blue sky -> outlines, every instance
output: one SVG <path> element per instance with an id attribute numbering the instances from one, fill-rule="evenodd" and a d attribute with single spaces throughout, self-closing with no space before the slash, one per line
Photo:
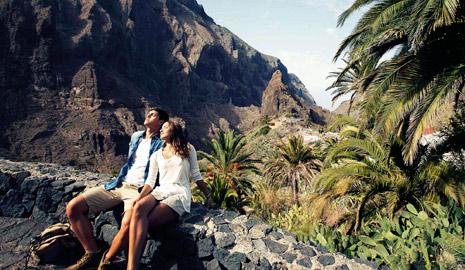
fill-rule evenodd
<path id="1" fill-rule="evenodd" d="M 197 0 L 204 8 L 207 14 L 214 19 L 216 23 L 226 27 L 250 45 L 261 52 L 278 57 L 288 69 L 288 71 L 295 74 L 300 78 L 319 105 L 332 110 L 330 93 L 324 90 L 332 83 L 326 78 L 329 72 L 335 71 L 340 64 L 331 61 L 342 39 L 349 34 L 356 22 L 357 15 L 347 21 L 342 28 L 336 28 L 337 16 L 351 4 L 353 0 L 233 0 Z"/>

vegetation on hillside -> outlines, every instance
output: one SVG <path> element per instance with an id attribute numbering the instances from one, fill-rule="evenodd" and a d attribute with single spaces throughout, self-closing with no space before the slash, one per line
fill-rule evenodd
<path id="1" fill-rule="evenodd" d="M 204 173 L 219 205 L 244 211 L 244 206 L 251 208 L 255 214 L 275 225 L 295 232 L 300 239 L 313 241 L 331 250 L 373 261 L 397 269 L 453 269 L 464 267 L 465 260 L 464 217 L 465 195 L 465 106 L 463 93 L 465 89 L 465 1 L 453 0 L 355 0 L 351 6 L 341 14 L 337 24 L 342 25 L 350 15 L 364 7 L 365 11 L 349 36 L 344 40 L 335 56 L 335 60 L 342 59 L 346 66 L 328 76 L 335 79 L 329 89 L 335 98 L 349 97 L 349 111 L 355 110 L 359 113 L 337 116 L 323 129 L 328 131 L 317 143 L 304 144 L 304 131 L 282 127 L 290 136 L 284 136 L 274 124 L 277 119 L 266 119 L 261 126 L 244 136 L 228 132 L 209 142 L 212 154 L 201 154 L 208 162 Z M 433 135 L 423 136 L 432 127 L 436 131 Z"/>

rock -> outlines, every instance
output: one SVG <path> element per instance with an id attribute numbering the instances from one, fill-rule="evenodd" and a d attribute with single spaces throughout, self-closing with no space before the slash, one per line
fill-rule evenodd
<path id="1" fill-rule="evenodd" d="M 209 237 L 199 241 L 197 244 L 198 254 L 199 258 L 204 258 L 209 256 L 212 255 L 214 248 L 213 242 L 211 238 Z"/>
<path id="2" fill-rule="evenodd" d="M 199 215 L 192 215 L 184 219 L 185 224 L 186 223 L 197 224 L 204 224 L 204 223 L 203 219 L 204 220 L 203 216 Z"/>
<path id="3" fill-rule="evenodd" d="M 3 198 L 0 202 L 0 206 L 1 212 L 4 216 L 13 217 L 25 217 L 27 213 L 26 211 L 26 207 L 22 205 L 22 197 L 19 191 L 11 189 L 10 189 Z"/>
<path id="4" fill-rule="evenodd" d="M 21 185 L 21 192 L 25 194 L 35 194 L 39 186 L 44 179 L 42 178 L 35 178 L 29 177 L 24 180 Z"/>
<path id="5" fill-rule="evenodd" d="M 280 254 L 285 252 L 288 248 L 289 247 L 285 245 L 275 241 L 268 239 L 264 239 L 263 241 L 265 244 L 270 250 L 272 252 Z"/>
<path id="6" fill-rule="evenodd" d="M 261 268 L 252 263 L 243 263 L 241 269 L 246 270 L 254 270 L 261 269 Z"/>
<path id="7" fill-rule="evenodd" d="M 83 182 L 75 182 L 65 186 L 64 189 L 64 193 L 67 194 L 73 192 L 79 192 L 83 191 L 86 187 L 85 183 Z"/>
<path id="8" fill-rule="evenodd" d="M 215 225 L 225 224 L 229 223 L 221 216 L 216 216 L 212 218 L 212 220 Z"/>
<path id="9" fill-rule="evenodd" d="M 248 236 L 253 239 L 256 239 L 263 238 L 270 232 L 272 228 L 270 225 L 266 224 L 256 224 L 258 225 L 254 225 L 249 231 L 249 235 Z"/>
<path id="10" fill-rule="evenodd" d="M 214 259 L 209 262 L 208 263 L 206 268 L 208 269 L 206 270 L 221 270 L 221 268 L 218 260 L 216 259 Z"/>
<path id="11" fill-rule="evenodd" d="M 147 243 L 144 249 L 141 261 L 146 264 L 150 264 L 152 262 L 152 258 L 155 253 L 160 249 L 161 243 L 160 241 L 157 241 L 153 239 L 149 239 L 148 238 Z"/>
<path id="12" fill-rule="evenodd" d="M 245 253 L 249 261 L 252 261 L 250 262 L 256 265 L 259 265 L 259 260 L 261 255 L 260 253 L 256 251 L 252 251 L 252 252 Z"/>
<path id="13" fill-rule="evenodd" d="M 273 231 L 269 233 L 269 237 L 272 239 L 277 240 L 279 240 L 283 238 L 283 234 L 275 231 Z"/>
<path id="14" fill-rule="evenodd" d="M 315 248 L 318 252 L 323 254 L 328 252 L 328 250 L 324 247 L 319 244 L 318 243 L 315 247 Z"/>
<path id="15" fill-rule="evenodd" d="M 266 257 L 261 257 L 259 260 L 259 265 L 264 269 L 268 269 L 268 270 L 272 268 L 272 266 L 268 260 L 269 259 L 264 258 Z"/>
<path id="16" fill-rule="evenodd" d="M 222 216 L 226 222 L 231 223 L 235 218 L 239 216 L 239 213 L 238 213 L 234 211 L 230 211 L 226 210 L 227 211 L 224 211 Z"/>
<path id="17" fill-rule="evenodd" d="M 102 226 L 106 224 L 109 224 L 115 226 L 119 228 L 122 217 L 121 213 L 123 212 L 123 206 L 122 204 L 113 208 L 112 210 L 100 213 L 95 219 L 94 224 L 94 228 L 96 232 L 100 232 Z"/>
<path id="18" fill-rule="evenodd" d="M 285 240 L 290 243 L 295 243 L 297 242 L 296 238 L 297 239 L 296 235 L 287 231 L 285 231 L 281 229 L 280 229 L 277 231 L 283 234 L 284 241 Z"/>
<path id="19" fill-rule="evenodd" d="M 242 237 L 238 236 L 235 241 L 235 245 L 231 251 L 244 253 L 246 254 L 252 252 L 254 249 L 253 243 L 251 239 L 247 237 Z"/>
<path id="20" fill-rule="evenodd" d="M 215 250 L 213 252 L 213 257 L 218 260 L 222 265 L 225 259 L 229 254 L 230 253 L 226 250 L 221 248 L 215 248 Z"/>
<path id="21" fill-rule="evenodd" d="M 288 269 L 286 265 L 282 262 L 274 262 L 272 265 L 271 269 L 276 270 L 286 270 Z"/>
<path id="22" fill-rule="evenodd" d="M 6 194 L 10 189 L 15 189 L 16 183 L 15 179 L 9 174 L 3 173 L 0 172 L 0 195 Z"/>
<path id="23" fill-rule="evenodd" d="M 247 258 L 246 258 L 245 254 L 236 252 L 234 252 L 225 257 L 221 264 L 227 269 L 230 270 L 238 270 L 241 268 L 241 264 L 246 261 Z"/>
<path id="24" fill-rule="evenodd" d="M 32 174 L 31 173 L 23 170 L 23 171 L 16 172 L 12 174 L 12 177 L 16 180 L 16 184 L 17 186 L 21 186 L 23 181 L 28 177 Z"/>
<path id="25" fill-rule="evenodd" d="M 236 238 L 235 238 L 234 234 L 230 233 L 216 232 L 215 234 L 214 232 L 215 243 L 218 247 L 222 248 L 229 247 L 234 244 Z"/>
<path id="26" fill-rule="evenodd" d="M 109 245 L 111 245 L 112 242 L 117 233 L 118 233 L 119 229 L 118 227 L 108 224 L 106 224 L 102 226 L 99 237 Z"/>
<path id="27" fill-rule="evenodd" d="M 335 270 L 350 270 L 348 266 L 345 264 L 341 265 L 340 265 L 335 268 Z"/>
<path id="28" fill-rule="evenodd" d="M 196 228 L 191 224 L 187 223 L 183 223 L 179 225 L 177 230 L 187 235 L 188 235 L 194 239 L 198 239 L 198 236 L 200 232 L 200 230 Z"/>
<path id="29" fill-rule="evenodd" d="M 61 180 L 53 181 L 51 184 L 51 186 L 56 189 L 64 189 L 64 187 L 71 184 L 75 182 L 74 180 L 68 179 L 63 179 L 65 180 Z"/>
<path id="30" fill-rule="evenodd" d="M 244 215 L 240 215 L 233 219 L 231 222 L 233 224 L 239 225 L 246 229 L 247 231 L 252 227 L 257 224 L 262 223 L 262 221 L 255 217 L 252 217 L 248 218 L 248 217 Z"/>
<path id="31" fill-rule="evenodd" d="M 247 216 L 243 215 L 240 215 L 238 216 L 231 221 L 232 224 L 238 225 L 242 225 L 248 220 Z"/>
<path id="32" fill-rule="evenodd" d="M 281 258 L 283 258 L 286 262 L 291 263 L 297 258 L 297 255 L 293 253 L 289 252 L 287 252 L 283 254 L 282 253 Z"/>
<path id="33" fill-rule="evenodd" d="M 305 267 L 309 269 L 312 268 L 312 264 L 313 265 L 310 258 L 306 257 L 302 258 L 301 258 L 296 261 L 297 264 Z"/>
<path id="34" fill-rule="evenodd" d="M 229 226 L 228 226 L 231 230 L 233 232 L 236 234 L 245 234 L 245 227 L 238 224 L 229 224 Z"/>
<path id="35" fill-rule="evenodd" d="M 257 250 L 262 252 L 266 252 L 268 249 L 265 243 L 262 239 L 257 239 L 252 241 L 254 246 L 256 249 Z"/>
<path id="36" fill-rule="evenodd" d="M 232 233 L 232 231 L 228 224 L 222 224 L 218 226 L 217 229 L 218 232 L 228 233 Z"/>
<path id="37" fill-rule="evenodd" d="M 56 211 L 58 203 L 60 202 L 64 194 L 62 191 L 56 190 L 51 187 L 45 187 L 38 190 L 35 204 L 35 208 L 36 208 L 41 211 L 47 213 L 52 213 Z"/>
<path id="38" fill-rule="evenodd" d="M 335 259 L 334 256 L 330 255 L 320 255 L 317 260 L 318 260 L 318 262 L 324 266 L 333 265 L 335 263 Z"/>
<path id="39" fill-rule="evenodd" d="M 354 261 L 360 264 L 368 266 L 371 269 L 378 269 L 378 265 L 375 262 L 361 259 L 359 258 L 354 258 Z"/>
<path id="40" fill-rule="evenodd" d="M 245 224 L 243 224 L 247 229 L 248 230 L 254 226 L 263 222 L 259 219 L 255 217 L 252 217 L 250 218 L 243 223 Z"/>
<path id="41" fill-rule="evenodd" d="M 304 248 L 300 249 L 300 253 L 305 256 L 312 257 L 316 256 L 317 255 L 315 251 L 312 247 L 302 247 Z"/>

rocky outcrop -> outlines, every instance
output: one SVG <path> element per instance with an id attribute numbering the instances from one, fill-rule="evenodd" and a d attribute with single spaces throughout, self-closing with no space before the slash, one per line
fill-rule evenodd
<path id="1" fill-rule="evenodd" d="M 287 116 L 297 117 L 305 119 L 309 119 L 313 122 L 319 124 L 324 124 L 327 116 L 330 113 L 315 105 L 312 97 L 307 94 L 302 88 L 302 84 L 295 75 L 291 74 L 291 83 L 286 83 L 287 79 L 283 75 L 282 71 L 278 70 L 273 73 L 273 74 L 263 94 L 262 98 L 261 115 L 262 117 Z M 294 86 L 291 89 L 290 85 Z"/>
<path id="2" fill-rule="evenodd" d="M 283 230 L 274 228 L 255 217 L 242 215 L 236 212 L 217 209 L 207 209 L 200 205 L 194 203 L 190 214 L 186 215 L 178 222 L 153 231 L 145 249 L 142 262 L 157 269 L 376 269 L 376 266 L 365 262 L 351 260 L 339 254 L 331 254 L 311 242 L 305 243 L 297 241 L 294 235 Z M 16 162 L 0 159 L 0 203 L 1 207 L 0 222 L 0 269 L 24 269 L 30 238 L 39 233 L 47 226 L 53 223 L 66 220 L 64 211 L 66 202 L 86 188 L 100 184 L 108 179 L 109 175 L 85 172 L 53 164 Z M 121 208 L 98 215 L 93 220 L 95 232 L 102 245 L 109 245 L 117 232 Z M 51 265 L 35 266 L 38 262 L 29 259 L 29 265 L 39 269 L 52 269 L 61 267 Z M 68 254 L 61 263 L 66 264 L 78 257 L 77 254 Z M 124 269 L 124 259 L 120 259 L 118 265 Z"/>
<path id="3" fill-rule="evenodd" d="M 288 86 L 284 84 L 282 74 L 279 70 L 274 72 L 272 77 L 267 86 L 264 92 L 262 97 L 262 101 L 261 114 L 264 116 L 272 116 L 280 114 L 292 114 L 292 115 L 309 114 L 305 107 L 301 104 L 299 100 L 294 98 L 288 90 Z"/>
<path id="4" fill-rule="evenodd" d="M 29 1 L 5 0 L 0 3 L 0 113 L 0 148 L 6 148 L 22 159 L 77 165 L 89 169 L 110 172 L 116 171 L 124 162 L 130 134 L 141 128 L 145 108 L 156 105 L 165 108 L 172 114 L 185 118 L 190 126 L 193 143 L 201 149 L 201 139 L 211 135 L 211 131 L 221 126 L 227 126 L 234 129 L 247 130 L 258 120 L 259 114 L 237 112 L 247 110 L 253 112 L 262 105 L 262 94 L 274 71 L 279 70 L 288 90 L 298 96 L 301 103 L 312 106 L 314 101 L 297 78 L 287 72 L 286 68 L 277 58 L 260 53 L 225 28 L 216 24 L 194 0 L 97 0 Z"/>

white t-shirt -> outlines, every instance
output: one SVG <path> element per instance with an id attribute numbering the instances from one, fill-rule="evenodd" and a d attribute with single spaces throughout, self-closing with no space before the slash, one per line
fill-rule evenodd
<path id="1" fill-rule="evenodd" d="M 185 158 L 175 155 L 167 159 L 163 158 L 162 149 L 160 149 L 153 154 L 150 158 L 150 162 L 149 175 L 146 184 L 150 185 L 153 189 L 155 183 L 158 171 L 159 174 L 159 185 L 152 191 L 152 195 L 158 200 L 162 200 L 173 195 L 179 195 L 184 208 L 186 212 L 190 212 L 191 196 L 192 198 L 189 181 L 189 174 L 194 181 L 202 180 L 197 160 L 196 150 L 193 146 L 189 144 L 189 157 Z"/>
<path id="2" fill-rule="evenodd" d="M 134 161 L 132 165 L 128 171 L 126 176 L 124 180 L 126 183 L 133 184 L 139 187 L 144 185 L 144 179 L 145 171 L 149 158 L 151 142 L 151 139 L 142 139 L 139 144 L 137 149 L 135 153 Z"/>

